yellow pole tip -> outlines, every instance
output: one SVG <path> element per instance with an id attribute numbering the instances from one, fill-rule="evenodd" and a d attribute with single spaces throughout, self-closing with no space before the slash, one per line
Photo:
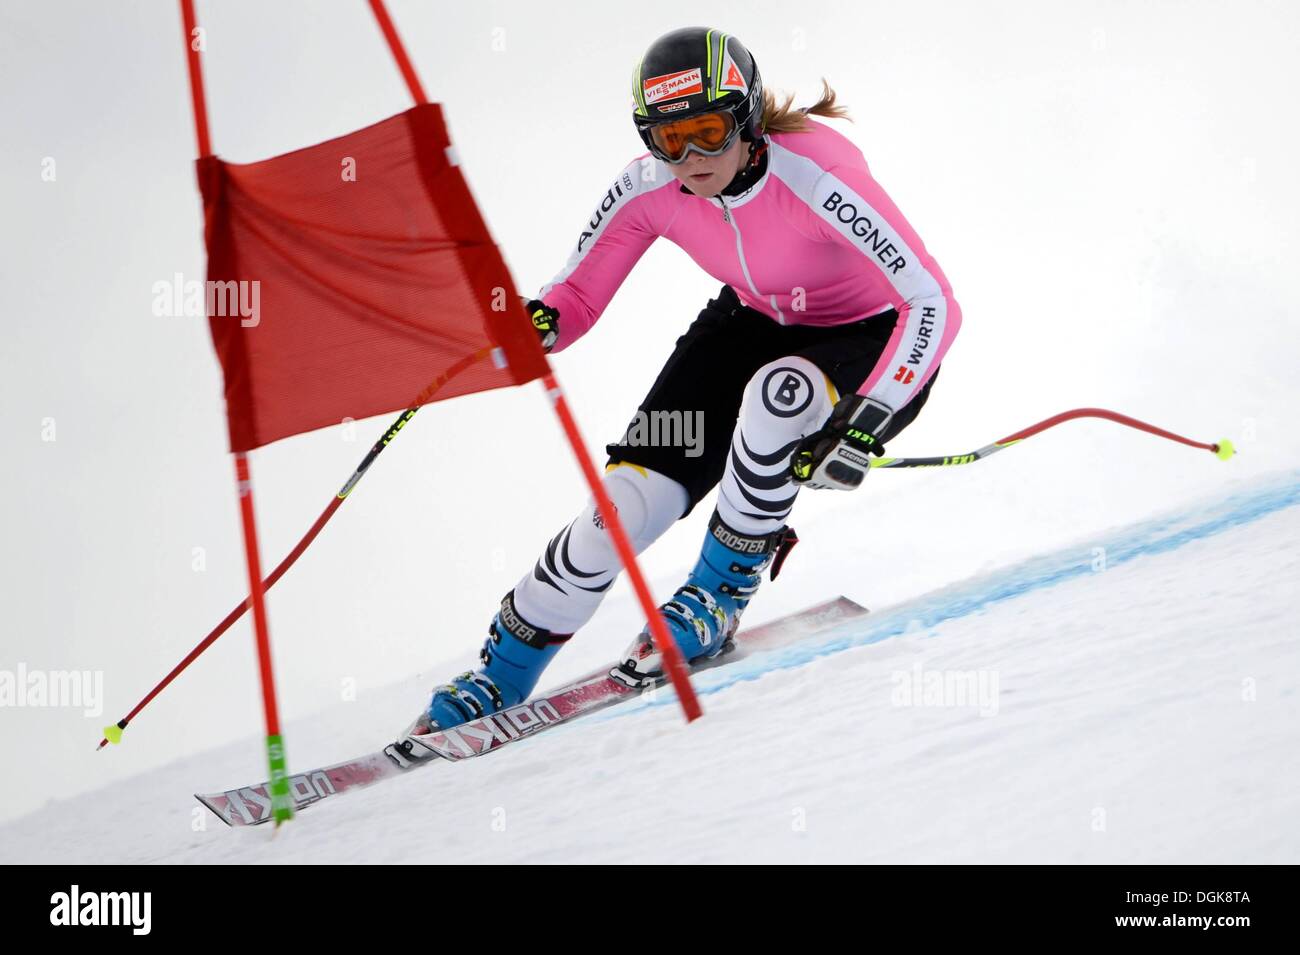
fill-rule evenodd
<path id="1" fill-rule="evenodd" d="M 103 737 L 113 744 L 119 744 L 122 737 L 122 728 L 115 724 L 103 728 Z"/>
<path id="2" fill-rule="evenodd" d="M 1218 444 L 1216 452 L 1216 456 L 1221 460 L 1229 460 L 1236 452 L 1232 442 L 1226 439 L 1222 439 Z"/>

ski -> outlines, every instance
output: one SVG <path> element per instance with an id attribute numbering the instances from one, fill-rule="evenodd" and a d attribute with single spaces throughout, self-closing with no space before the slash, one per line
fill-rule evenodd
<path id="1" fill-rule="evenodd" d="M 512 742 L 636 696 L 642 692 L 611 678 L 609 666 L 510 708 L 452 728 L 423 735 L 409 735 L 377 752 L 337 764 L 291 776 L 290 789 L 296 812 L 335 795 L 405 773 L 437 761 L 453 761 L 482 755 Z M 867 608 L 841 596 L 752 628 L 739 630 L 734 651 L 692 668 L 693 672 L 723 665 L 752 653 L 772 649 L 867 614 Z M 259 825 L 272 819 L 271 800 L 267 782 L 218 793 L 196 794 L 196 798 L 224 822 L 233 827 Z"/>

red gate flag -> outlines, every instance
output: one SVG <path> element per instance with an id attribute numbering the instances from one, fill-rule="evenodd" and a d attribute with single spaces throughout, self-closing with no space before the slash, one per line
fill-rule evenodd
<path id="1" fill-rule="evenodd" d="M 198 160 L 209 256 L 207 296 L 211 334 L 224 373 L 231 451 L 245 451 L 297 433 L 463 394 L 525 383 L 546 373 L 545 356 L 522 308 L 511 277 L 456 164 L 440 105 L 428 103 L 337 139 L 252 164 L 231 164 L 209 155 Z"/>

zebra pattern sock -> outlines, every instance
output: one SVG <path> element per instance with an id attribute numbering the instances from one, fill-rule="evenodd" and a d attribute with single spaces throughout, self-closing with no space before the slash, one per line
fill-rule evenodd
<path id="1" fill-rule="evenodd" d="M 573 633 L 591 619 L 622 567 L 592 498 L 574 520 L 553 537 L 531 571 L 515 586 L 515 604 L 521 616 L 531 624 L 559 633 Z M 605 473 L 603 484 L 617 510 L 635 552 L 640 553 L 681 517 L 688 503 L 688 493 L 681 484 L 661 474 L 636 465 L 620 464 Z"/>

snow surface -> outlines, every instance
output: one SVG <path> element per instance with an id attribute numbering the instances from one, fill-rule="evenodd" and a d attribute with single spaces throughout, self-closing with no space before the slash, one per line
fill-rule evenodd
<path id="1" fill-rule="evenodd" d="M 1300 471 L 1279 474 L 1210 501 L 918 596 L 802 642 L 695 676 L 707 716 L 687 727 L 670 692 L 604 711 L 477 760 L 438 765 L 312 806 L 273 837 L 271 828 L 230 830 L 188 799 L 188 790 L 226 788 L 260 779 L 253 740 L 179 761 L 150 775 L 61 802 L 0 829 L 5 862 L 661 862 L 1296 862 L 1300 857 L 1300 646 L 1294 638 L 1300 576 Z M 399 716 L 392 706 L 341 706 L 288 728 L 288 738 L 343 759 L 381 743 Z M 975 673 L 974 695 L 924 693 L 926 681 L 962 678 Z M 419 696 L 420 686 L 404 684 L 383 695 L 390 703 Z"/>

